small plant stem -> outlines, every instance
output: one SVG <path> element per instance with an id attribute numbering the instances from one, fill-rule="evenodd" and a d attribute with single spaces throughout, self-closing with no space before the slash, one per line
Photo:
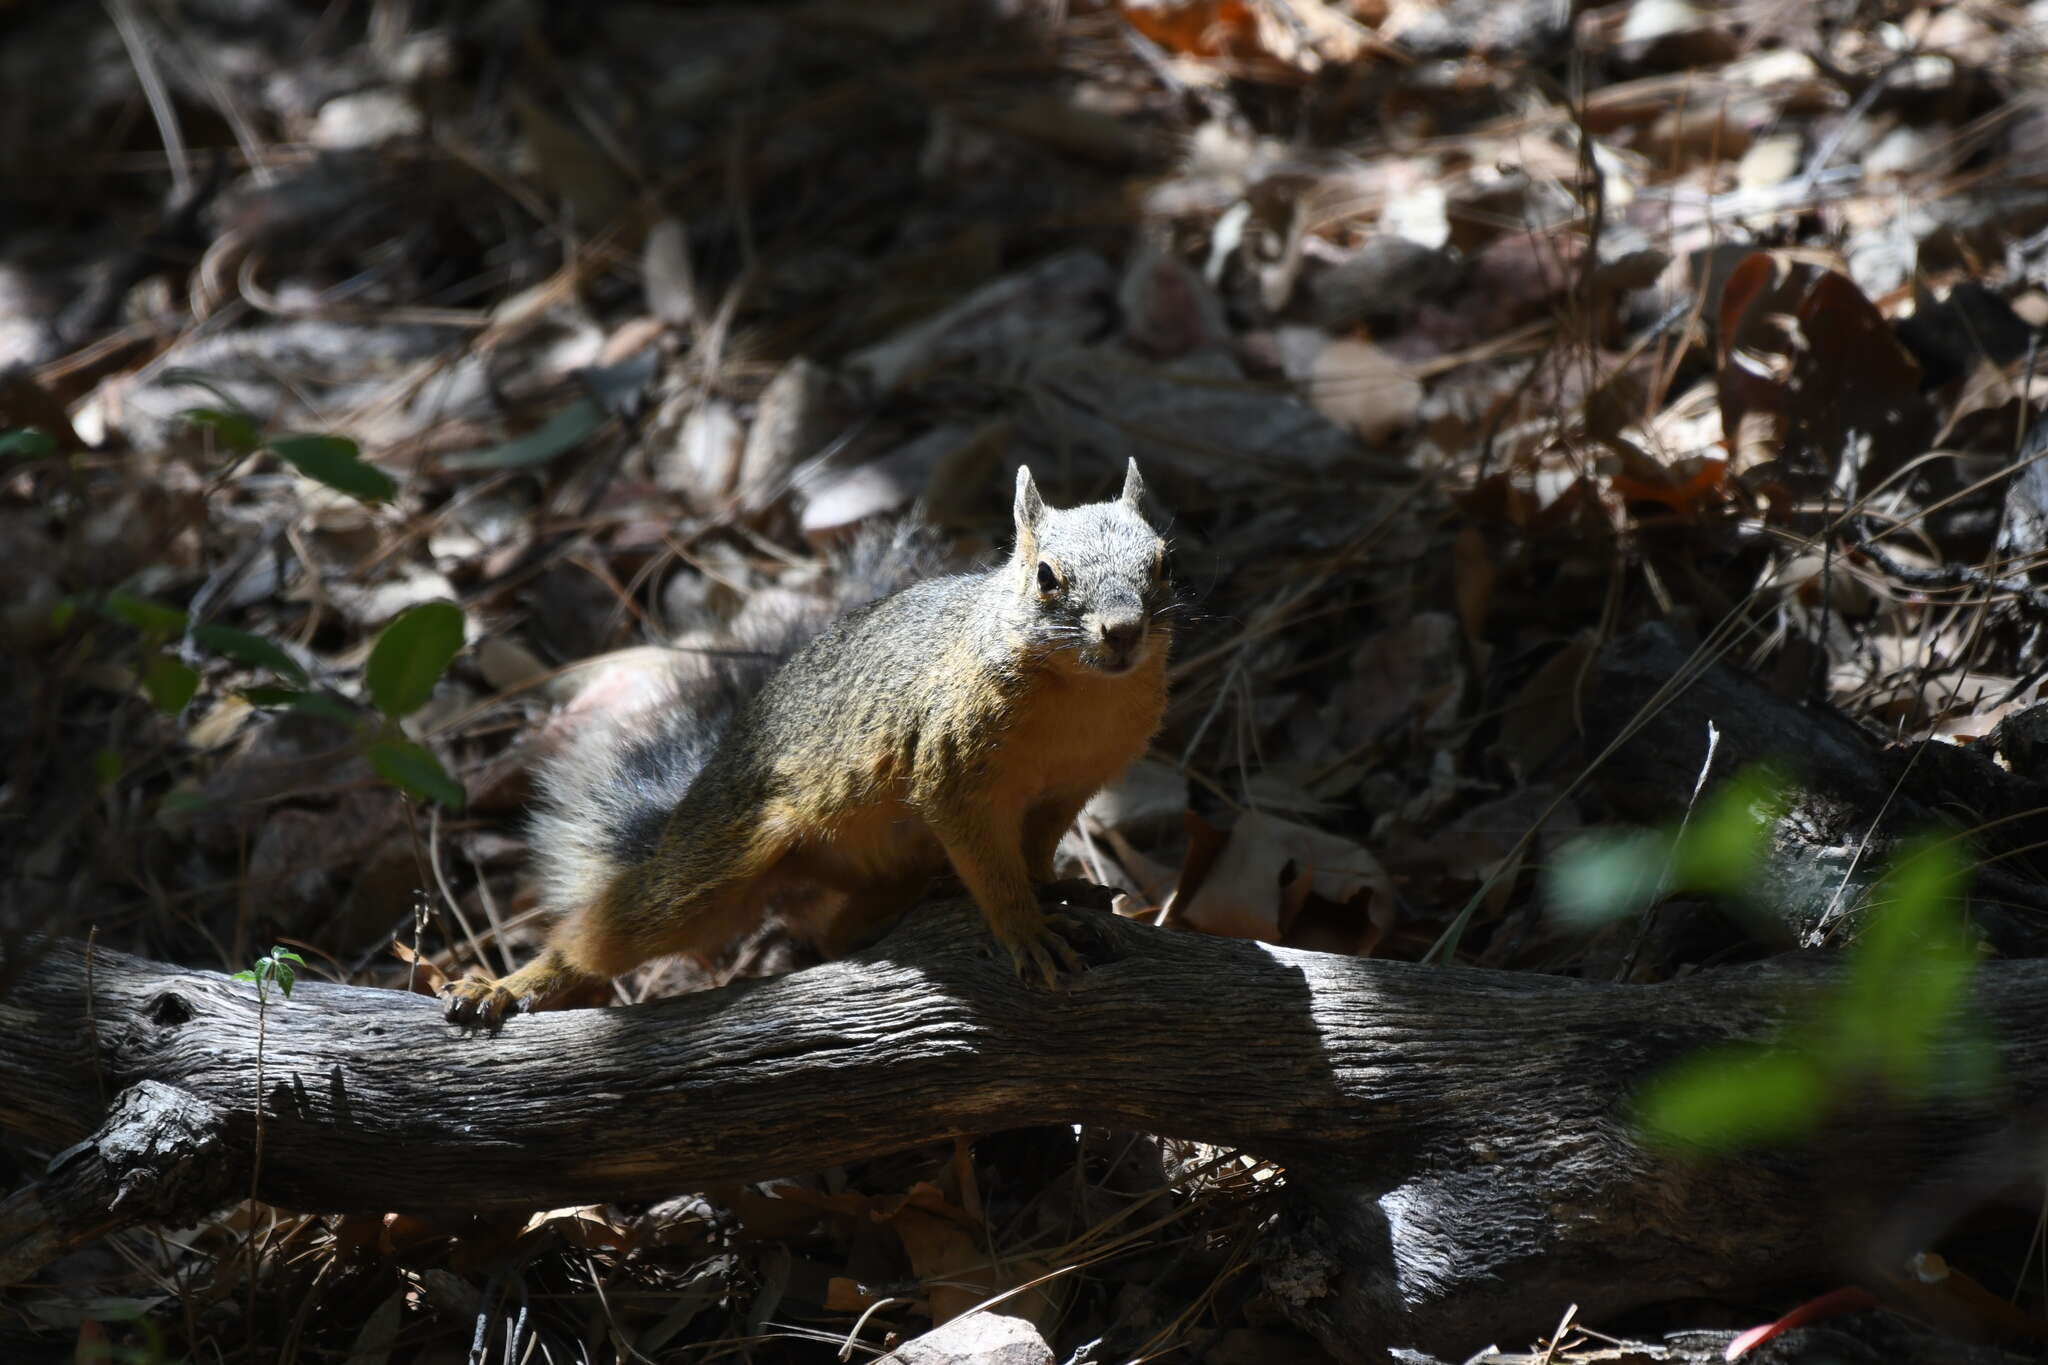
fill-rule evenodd
<path id="1" fill-rule="evenodd" d="M 250 1207 L 250 1223 L 245 1244 L 248 1249 L 248 1323 L 253 1346 L 256 1318 L 258 1267 L 255 1225 L 255 1208 L 259 1184 L 264 1132 L 263 1113 L 264 1059 L 267 1036 L 267 980 L 259 967 L 257 984 L 258 1002 L 258 1046 L 256 1054 L 254 1133 L 249 1201 Z"/>

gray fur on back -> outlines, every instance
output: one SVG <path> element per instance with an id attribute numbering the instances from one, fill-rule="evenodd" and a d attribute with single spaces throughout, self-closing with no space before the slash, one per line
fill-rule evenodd
<path id="1" fill-rule="evenodd" d="M 679 652 L 654 701 L 618 717 L 590 718 L 561 751 L 540 764 L 530 844 L 546 904 L 565 911 L 600 890 L 619 869 L 652 855 L 666 819 L 716 752 L 723 736 L 783 663 L 845 615 L 929 577 L 944 561 L 937 537 L 923 524 L 907 520 L 866 531 L 833 557 L 831 594 L 811 604 L 742 618 L 723 653 Z"/>

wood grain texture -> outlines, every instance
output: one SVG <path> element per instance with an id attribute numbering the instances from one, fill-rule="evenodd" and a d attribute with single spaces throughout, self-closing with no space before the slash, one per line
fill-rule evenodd
<path id="1" fill-rule="evenodd" d="M 426 997 L 307 981 L 268 1012 L 262 1197 L 302 1210 L 456 1212 L 663 1197 L 717 1180 L 791 1174 L 952 1136 L 1039 1122 L 1090 1122 L 1238 1145 L 1289 1164 L 1289 1186 L 1266 1258 L 1270 1288 L 1350 1359 L 1396 1344 L 1447 1352 L 1551 1325 L 1568 1301 L 1588 1318 L 1689 1294 L 1724 1297 L 1803 1277 L 1851 1275 L 1922 1247 L 1968 1193 L 2011 1184 L 2018 1121 L 2048 1093 L 2048 970 L 2033 962 L 1985 964 L 1975 998 L 2004 1065 L 1997 1092 L 1903 1109 L 1867 1102 L 1813 1143 L 1711 1163 L 1676 1160 L 1638 1145 L 1627 1118 L 1630 1092 L 1655 1069 L 1715 1040 L 1763 1037 L 1835 979 L 1828 959 L 1791 959 L 1654 986 L 1599 985 L 1527 974 L 1420 968 L 1149 929 L 1103 917 L 1097 964 L 1061 993 L 1021 985 L 963 907 L 923 910 L 856 959 L 650 1005 L 518 1017 L 495 1036 L 462 1033 Z M 256 1001 L 249 985 L 97 950 L 88 1024 L 83 944 L 63 940 L 0 1004 L 0 1124 L 53 1145 L 81 1140 L 102 1122 L 102 1100 L 146 1079 L 183 1089 L 221 1117 L 225 1152 L 247 1152 L 256 1061 Z M 1913 1218 L 1892 1213 L 1943 1182 L 1960 1194 Z"/>

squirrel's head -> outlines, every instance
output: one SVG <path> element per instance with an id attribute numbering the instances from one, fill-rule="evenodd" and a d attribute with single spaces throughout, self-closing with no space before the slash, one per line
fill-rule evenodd
<path id="1" fill-rule="evenodd" d="M 1009 566 L 1015 588 L 1024 603 L 1032 641 L 1043 646 L 1050 661 L 1082 671 L 1115 676 L 1131 671 L 1168 642 L 1162 613 L 1171 600 L 1166 543 L 1147 521 L 1141 508 L 1143 483 L 1133 459 L 1119 499 L 1066 509 L 1049 508 L 1042 500 L 1028 467 L 1019 468 L 1015 500 L 1015 545 Z"/>

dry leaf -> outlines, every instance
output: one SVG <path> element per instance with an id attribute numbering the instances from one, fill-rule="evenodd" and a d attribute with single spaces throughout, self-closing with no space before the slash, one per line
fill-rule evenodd
<path id="1" fill-rule="evenodd" d="M 623 220 L 632 202 L 631 191 L 603 150 L 592 143 L 579 129 L 560 119 L 527 95 L 515 93 L 511 102 L 536 174 L 563 199 L 578 224 L 586 231 L 600 231 Z"/>
<path id="2" fill-rule="evenodd" d="M 395 939 L 391 945 L 392 955 L 412 969 L 409 975 L 409 987 L 412 993 L 435 997 L 450 982 L 449 976 L 430 959 L 416 952 L 410 945 Z"/>
<path id="3" fill-rule="evenodd" d="M 1596 641 L 1590 633 L 1582 633 L 1551 655 L 1503 707 L 1499 737 L 1494 748 L 1518 775 L 1527 778 L 1537 773 L 1580 732 L 1585 680 Z"/>
<path id="4" fill-rule="evenodd" d="M 877 1211 L 876 1218 L 889 1224 L 901 1239 L 913 1272 L 928 1293 L 933 1324 L 941 1324 L 965 1313 L 997 1291 L 994 1274 L 982 1245 L 981 1228 L 971 1217 L 945 1199 L 936 1186 L 921 1181 L 888 1213 Z"/>
<path id="5" fill-rule="evenodd" d="M 1730 274 L 1719 301 L 1720 393 L 1725 438 L 1747 451 L 1753 419 L 1759 419 L 1778 457 L 1794 472 L 1831 479 L 1857 446 L 1867 443 L 1868 455 L 1858 479 L 1866 486 L 1923 452 L 1932 433 L 1932 414 L 1920 391 L 1921 369 L 1871 303 L 1848 277 L 1778 252 L 1747 256 Z"/>
<path id="6" fill-rule="evenodd" d="M 843 1276 L 833 1276 L 828 1279 L 824 1306 L 828 1312 L 860 1313 L 889 1295 L 867 1290 L 851 1277 Z"/>
<path id="7" fill-rule="evenodd" d="M 1308 895 L 1345 905 L 1369 896 L 1368 909 L 1375 919 L 1393 914 L 1395 887 L 1375 858 L 1360 845 L 1336 835 L 1251 810 L 1238 820 L 1208 875 L 1180 913 L 1187 924 L 1206 932 L 1279 943 Z"/>
<path id="8" fill-rule="evenodd" d="M 521 1239 L 542 1234 L 551 1234 L 560 1238 L 567 1244 L 584 1250 L 603 1249 L 631 1252 L 638 1241 L 632 1229 L 614 1222 L 607 1215 L 604 1206 L 591 1205 L 538 1212 L 528 1218 L 517 1234 Z"/>
<path id="9" fill-rule="evenodd" d="M 1460 622 L 1469 643 L 1477 645 L 1484 641 L 1484 628 L 1498 571 L 1493 561 L 1485 534 L 1475 526 L 1469 526 L 1460 531 L 1453 544 L 1454 589 Z"/>
<path id="10" fill-rule="evenodd" d="M 1345 711 L 1342 737 L 1347 747 L 1373 742 L 1406 724 L 1429 734 L 1455 721 L 1466 684 L 1461 628 L 1456 618 L 1444 612 L 1418 612 L 1406 621 L 1366 637 L 1351 654 L 1350 678 L 1337 693 Z"/>
<path id="11" fill-rule="evenodd" d="M 196 750 L 203 751 L 217 747 L 232 738 L 253 709 L 245 698 L 239 695 L 229 695 L 215 702 L 203 717 L 187 729 L 186 742 Z"/>
<path id="12" fill-rule="evenodd" d="M 1248 49 L 1256 38 L 1257 26 L 1250 7 L 1241 0 L 1123 0 L 1118 7 L 1132 27 L 1148 39 L 1171 52 L 1203 56 L 1218 56 Z"/>
<path id="13" fill-rule="evenodd" d="M 649 311 L 671 327 L 687 326 L 696 314 L 696 293 L 686 231 L 681 223 L 673 218 L 664 218 L 650 230 L 642 252 L 643 287 Z"/>
<path id="14" fill-rule="evenodd" d="M 1414 422 L 1423 397 L 1422 386 L 1399 361 L 1369 343 L 1338 338 L 1323 346 L 1313 362 L 1307 396 L 1318 411 L 1369 445 L 1380 445 Z"/>

